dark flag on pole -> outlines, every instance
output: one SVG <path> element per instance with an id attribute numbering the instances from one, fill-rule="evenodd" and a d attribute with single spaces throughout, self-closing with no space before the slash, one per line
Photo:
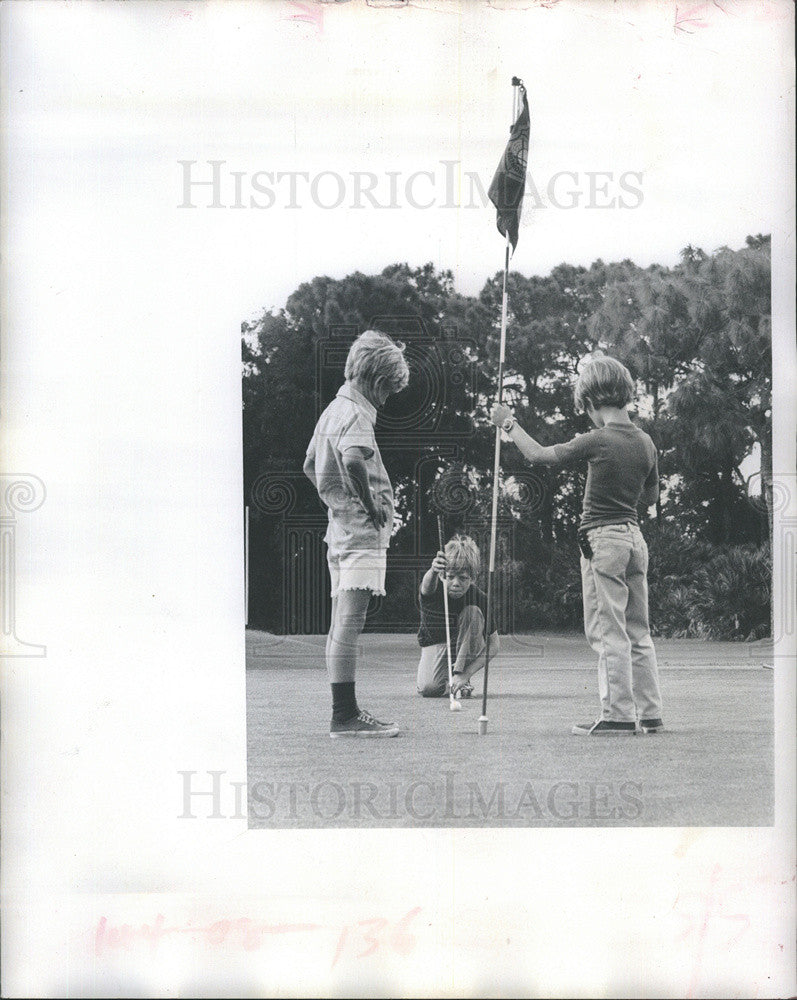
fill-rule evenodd
<path id="1" fill-rule="evenodd" d="M 519 237 L 519 224 L 525 187 L 530 131 L 530 118 L 526 90 L 522 83 L 518 81 L 521 93 L 522 105 L 520 113 L 511 128 L 509 140 L 487 194 L 497 210 L 497 227 L 503 236 L 508 235 L 514 253 Z"/>

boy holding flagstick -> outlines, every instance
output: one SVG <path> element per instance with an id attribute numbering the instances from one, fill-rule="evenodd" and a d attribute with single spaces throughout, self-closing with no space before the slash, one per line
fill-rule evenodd
<path id="1" fill-rule="evenodd" d="M 576 409 L 587 411 L 595 429 L 566 443 L 543 447 L 519 426 L 509 407 L 499 404 L 492 409 L 491 420 L 504 431 L 530 462 L 560 467 L 586 460 L 588 470 L 579 535 L 586 638 L 599 656 L 598 667 L 601 716 L 594 722 L 573 726 L 573 734 L 592 736 L 621 736 L 656 733 L 664 729 L 656 656 L 649 629 L 647 580 L 648 550 L 638 524 L 637 506 L 649 507 L 656 502 L 659 486 L 656 448 L 648 435 L 632 423 L 627 409 L 634 396 L 634 385 L 628 369 L 613 357 L 597 357 L 584 364 L 574 391 Z"/>
<path id="2" fill-rule="evenodd" d="M 513 253 L 519 239 L 519 224 L 525 187 L 530 131 L 530 118 L 525 86 L 519 78 L 513 76 L 513 110 L 510 137 L 488 192 L 489 197 L 497 209 L 497 228 L 505 238 L 497 404 L 502 402 L 507 320 L 507 278 L 511 246 Z M 492 621 L 493 577 L 495 565 L 498 503 L 498 483 L 500 464 L 500 429 L 496 428 L 495 440 L 490 547 L 486 608 L 486 621 Z M 485 653 L 484 680 L 482 700 L 482 712 L 478 725 L 479 735 L 486 735 L 488 722 L 487 711 L 488 683 L 491 641 L 488 629 Z"/>

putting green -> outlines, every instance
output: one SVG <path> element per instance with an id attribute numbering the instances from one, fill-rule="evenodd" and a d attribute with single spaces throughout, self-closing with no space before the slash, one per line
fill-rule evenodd
<path id="1" fill-rule="evenodd" d="M 356 687 L 360 706 L 382 719 L 396 720 L 403 732 L 393 740 L 329 740 L 330 699 L 323 659 L 324 636 L 285 637 L 247 632 L 247 696 L 249 827 L 693 826 L 759 826 L 773 823 L 773 674 L 768 646 L 676 640 L 657 642 L 667 731 L 659 735 L 595 739 L 570 735 L 570 727 L 597 715 L 597 682 L 592 653 L 582 636 L 537 635 L 502 638 L 502 651 L 490 668 L 487 736 L 478 736 L 481 697 L 463 702 L 462 712 L 450 713 L 447 699 L 423 699 L 414 691 L 418 648 L 414 635 L 363 635 Z"/>

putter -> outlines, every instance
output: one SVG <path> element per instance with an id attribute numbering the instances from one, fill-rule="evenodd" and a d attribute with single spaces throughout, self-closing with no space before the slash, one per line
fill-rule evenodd
<path id="1" fill-rule="evenodd" d="M 446 577 L 442 579 L 443 587 L 444 609 L 446 632 L 447 663 L 448 667 L 449 699 L 450 710 L 456 712 L 461 711 L 461 704 L 455 697 L 452 691 L 453 674 L 452 661 L 447 582 Z M 438 525 L 439 549 L 444 552 L 443 524 L 441 515 L 438 515 Z"/>

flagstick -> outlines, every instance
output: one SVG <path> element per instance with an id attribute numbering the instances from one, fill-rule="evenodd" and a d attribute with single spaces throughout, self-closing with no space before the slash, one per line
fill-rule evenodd
<path id="1" fill-rule="evenodd" d="M 487 711 L 489 660 L 490 656 L 490 636 L 492 629 L 492 607 L 494 572 L 497 534 L 498 497 L 501 441 L 501 429 L 496 425 L 493 482 L 489 568 L 487 590 L 487 609 L 484 676 L 482 703 L 482 713 L 479 719 L 479 735 L 486 735 L 488 722 Z M 510 239 L 507 227 L 503 279 L 497 403 L 502 403 L 503 383 L 503 372 L 505 357 L 507 314 L 507 277 L 510 253 Z M 513 103 L 512 124 L 517 119 L 518 85 L 513 77 Z"/>

